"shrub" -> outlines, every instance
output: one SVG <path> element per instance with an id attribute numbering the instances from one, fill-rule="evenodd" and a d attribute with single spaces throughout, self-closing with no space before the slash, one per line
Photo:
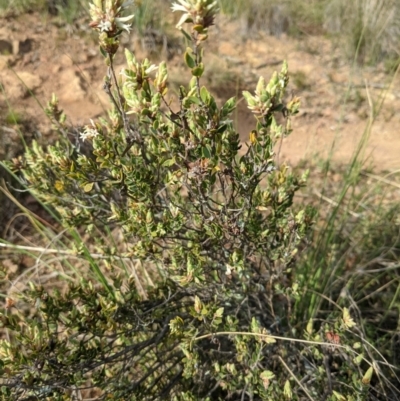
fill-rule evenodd
<path id="1" fill-rule="evenodd" d="M 168 97 L 168 75 L 166 63 L 154 66 L 147 60 L 140 61 L 126 49 L 127 68 L 118 77 L 113 64 L 122 31 L 129 31 L 131 16 L 122 17 L 125 7 L 121 0 L 95 1 L 91 6 L 91 27 L 99 31 L 99 45 L 107 67 L 104 86 L 112 105 L 108 117 L 93 121 L 72 142 L 55 95 L 48 105 L 47 112 L 59 134 L 59 141 L 45 150 L 35 143 L 9 165 L 19 171 L 33 194 L 54 208 L 70 235 L 81 276 L 78 281 L 69 280 L 58 291 L 34 281 L 14 309 L 16 300 L 9 298 L 0 322 L 8 334 L 0 343 L 2 381 L 1 399 L 99 399 L 132 400 L 303 399 L 305 394 L 312 399 L 365 399 L 373 369 L 363 364 L 364 357 L 346 344 L 345 333 L 355 324 L 346 307 L 328 322 L 314 329 L 312 319 L 307 323 L 303 341 L 295 337 L 304 330 L 301 322 L 295 326 L 291 320 L 292 301 L 300 297 L 298 285 L 292 278 L 298 249 L 312 222 L 312 210 L 307 207 L 295 212 L 292 204 L 294 195 L 305 182 L 285 165 L 278 165 L 274 156 L 274 146 L 281 137 L 290 134 L 290 117 L 298 111 L 299 102 L 296 98 L 286 102 L 284 96 L 288 81 L 287 64 L 266 83 L 261 77 L 254 94 L 246 91 L 242 94 L 257 119 L 244 150 L 230 118 L 237 102 L 233 97 L 220 106 L 200 81 L 204 72 L 203 47 L 218 9 L 213 0 L 183 1 L 173 4 L 172 10 L 184 12 L 178 24 L 189 45 L 183 56 L 193 76 L 187 86 L 180 86 L 175 103 Z M 137 279 L 129 267 L 133 261 L 142 267 L 143 280 Z M 338 366 L 340 380 L 332 381 L 331 365 Z M 307 388 L 296 376 L 308 377 Z M 183 23 L 190 23 L 191 31 L 183 30 Z M 332 351 L 332 346 L 343 350 L 343 354 Z M 324 332 L 330 348 L 322 341 Z M 146 280 L 147 286 L 138 285 Z"/>

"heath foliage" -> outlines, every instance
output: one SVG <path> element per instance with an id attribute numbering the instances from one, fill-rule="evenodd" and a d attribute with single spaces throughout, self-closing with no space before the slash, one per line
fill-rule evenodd
<path id="1" fill-rule="evenodd" d="M 298 250 L 312 223 L 313 211 L 309 207 L 293 208 L 293 198 L 305 181 L 284 164 L 278 164 L 274 152 L 277 141 L 291 132 L 290 118 L 299 110 L 298 98 L 287 99 L 288 71 L 287 64 L 267 82 L 261 77 L 254 92 L 243 91 L 244 98 L 255 117 L 255 125 L 244 145 L 231 122 L 237 99 L 231 98 L 221 106 L 201 82 L 204 71 L 203 47 L 218 10 L 217 2 L 210 0 L 180 0 L 172 5 L 172 10 L 183 13 L 177 26 L 188 44 L 183 58 L 193 78 L 171 96 L 168 92 L 168 70 L 165 61 L 155 66 L 148 60 L 138 60 L 129 50 L 125 50 L 127 67 L 120 72 L 115 71 L 114 62 L 121 34 L 129 31 L 133 15 L 125 15 L 128 5 L 120 0 L 96 0 L 90 5 L 91 27 L 98 31 L 100 50 L 106 65 L 104 88 L 110 98 L 110 113 L 72 133 L 54 95 L 45 111 L 52 119 L 60 141 L 44 149 L 35 143 L 10 164 L 35 196 L 52 207 L 70 236 L 81 277 L 77 280 L 70 280 L 58 291 L 34 281 L 18 300 L 8 299 L 6 312 L 1 315 L 1 323 L 7 335 L 0 342 L 1 400 L 57 400 L 94 398 L 101 400 L 202 400 L 249 399 L 260 400 L 303 399 L 356 400 L 367 399 L 373 369 L 348 332 L 355 324 L 347 308 L 332 316 L 330 324 L 321 324 L 311 319 L 303 325 L 292 321 L 292 303 L 301 297 L 298 284 L 293 278 Z M 128 267 L 133 262 L 142 267 L 142 286 Z"/>

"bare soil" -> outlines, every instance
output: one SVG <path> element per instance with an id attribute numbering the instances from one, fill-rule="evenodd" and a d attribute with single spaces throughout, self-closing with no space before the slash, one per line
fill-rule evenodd
<path id="1" fill-rule="evenodd" d="M 297 163 L 305 159 L 325 158 L 331 153 L 334 160 L 341 163 L 348 163 L 370 121 L 374 117 L 366 149 L 367 162 L 379 171 L 399 169 L 400 141 L 400 78 L 386 73 L 382 65 L 372 68 L 351 67 L 331 41 L 322 37 L 307 37 L 296 39 L 282 35 L 280 39 L 260 33 L 247 36 L 239 22 L 226 21 L 222 16 L 210 33 L 210 41 L 205 45 L 206 67 L 205 84 L 209 86 L 221 102 L 234 95 L 240 98 L 242 89 L 252 90 L 261 74 L 268 80 L 274 70 L 279 70 L 283 59 L 288 60 L 291 77 L 290 96 L 299 96 L 302 101 L 301 112 L 293 119 L 293 134 L 283 140 L 279 150 L 281 160 Z M 25 138 L 39 137 L 44 144 L 53 140 L 50 124 L 41 107 L 56 93 L 72 127 L 79 127 L 89 123 L 89 119 L 103 114 L 110 104 L 101 86 L 106 68 L 96 45 L 96 38 L 82 22 L 79 32 L 60 27 L 48 17 L 32 13 L 15 19 L 4 20 L 0 29 L 0 81 L 4 90 L 0 102 L 0 159 L 13 157 L 20 150 L 18 128 L 22 128 Z M 164 58 L 168 58 L 170 80 L 174 86 L 184 82 L 189 75 L 182 63 L 183 42 L 176 35 L 158 41 L 153 38 L 149 47 L 149 40 L 124 36 L 121 47 L 127 47 L 140 58 L 148 56 L 156 63 Z M 255 121 L 241 100 L 234 118 L 242 140 L 246 141 Z M 15 113 L 19 126 L 10 125 L 10 106 Z M 118 72 L 124 63 L 122 51 L 116 61 Z"/>

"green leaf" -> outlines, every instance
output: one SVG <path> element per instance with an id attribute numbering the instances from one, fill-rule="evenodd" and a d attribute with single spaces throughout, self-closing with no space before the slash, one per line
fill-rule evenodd
<path id="1" fill-rule="evenodd" d="M 190 102 L 190 103 L 194 104 L 201 105 L 201 103 L 200 99 L 194 96 L 189 97 L 187 98 Z"/>
<path id="2" fill-rule="evenodd" d="M 200 64 L 191 70 L 193 76 L 198 77 L 198 78 L 202 76 L 204 72 L 204 67 L 203 63 L 200 63 Z"/>
<path id="3" fill-rule="evenodd" d="M 165 167 L 169 167 L 175 164 L 175 160 L 173 159 L 167 159 L 163 161 L 161 165 Z"/>
<path id="4" fill-rule="evenodd" d="M 362 379 L 362 383 L 365 385 L 369 385 L 371 381 L 372 376 L 374 372 L 374 368 L 371 365 L 364 375 Z"/>
<path id="5" fill-rule="evenodd" d="M 257 85 L 256 90 L 256 94 L 261 94 L 265 89 L 266 84 L 265 83 L 265 79 L 262 77 L 260 77 L 258 82 Z M 274 74 L 276 75 L 276 71 Z"/>
<path id="6" fill-rule="evenodd" d="M 211 157 L 212 151 L 210 147 L 206 146 L 205 146 L 203 147 L 202 148 L 202 156 L 205 158 L 210 159 Z"/>
<path id="7" fill-rule="evenodd" d="M 108 56 L 107 52 L 103 49 L 104 48 L 100 46 L 100 53 L 104 56 L 102 57 L 107 58 Z"/>
<path id="8" fill-rule="evenodd" d="M 192 56 L 192 49 L 188 48 L 187 49 L 184 55 L 185 62 L 188 67 L 192 69 L 197 66 L 194 58 Z"/>
<path id="9" fill-rule="evenodd" d="M 219 134 L 225 132 L 228 127 L 229 126 L 225 123 L 223 124 L 221 124 L 216 130 L 217 133 Z"/>
<path id="10" fill-rule="evenodd" d="M 284 394 L 286 398 L 286 399 L 291 400 L 293 395 L 293 393 L 291 389 L 290 381 L 288 380 L 286 380 L 284 387 Z"/>
<path id="11" fill-rule="evenodd" d="M 83 186 L 84 193 L 85 192 L 90 192 L 92 190 L 94 183 L 92 182 L 90 183 L 88 183 Z"/>
<path id="12" fill-rule="evenodd" d="M 223 316 L 224 308 L 225 307 L 222 307 L 218 308 L 214 314 L 214 318 L 221 318 Z"/>
<path id="13" fill-rule="evenodd" d="M 141 115 L 144 116 L 150 116 L 152 114 L 150 110 L 146 108 L 141 110 Z"/>
<path id="14" fill-rule="evenodd" d="M 189 33 L 188 33 L 183 29 L 181 29 L 181 31 L 185 37 L 189 42 L 192 42 L 192 38 Z"/>
<path id="15" fill-rule="evenodd" d="M 336 400 L 339 401 L 345 401 L 346 399 L 343 395 L 334 390 L 332 392 L 335 397 Z"/>
<path id="16" fill-rule="evenodd" d="M 246 91 L 243 91 L 242 93 L 245 99 L 248 104 L 248 105 L 253 106 L 257 104 L 257 103 L 256 99 L 252 96 L 250 92 Z"/>
<path id="17" fill-rule="evenodd" d="M 270 381 L 276 376 L 270 371 L 263 371 L 260 375 L 261 380 L 264 388 L 266 389 L 269 387 L 270 383 Z"/>
<path id="18" fill-rule="evenodd" d="M 356 324 L 353 319 L 352 319 L 349 311 L 348 308 L 345 307 L 343 310 L 343 315 L 342 320 L 345 327 L 347 329 L 354 327 Z"/>
<path id="19" fill-rule="evenodd" d="M 233 98 L 228 99 L 224 105 L 221 110 L 221 117 L 223 117 L 223 118 L 229 115 L 236 107 L 236 97 L 231 97 Z"/>
<path id="20" fill-rule="evenodd" d="M 130 69 L 132 69 L 136 62 L 136 60 L 133 54 L 127 49 L 125 49 L 125 57 L 127 61 L 128 67 Z"/>
<path id="21" fill-rule="evenodd" d="M 207 104 L 209 103 L 211 96 L 207 89 L 203 86 L 200 91 L 201 98 L 204 103 Z"/>

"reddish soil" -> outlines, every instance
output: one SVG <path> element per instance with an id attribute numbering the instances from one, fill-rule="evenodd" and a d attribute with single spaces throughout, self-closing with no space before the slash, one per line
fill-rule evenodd
<path id="1" fill-rule="evenodd" d="M 310 37 L 299 40 L 284 36 L 279 39 L 261 33 L 247 38 L 238 22 L 229 22 L 221 17 L 216 27 L 211 30 L 209 43 L 205 45 L 206 67 L 205 85 L 209 85 L 221 101 L 233 95 L 240 95 L 242 89 L 253 90 L 260 74 L 268 79 L 285 58 L 288 62 L 291 78 L 289 93 L 302 98 L 301 112 L 293 121 L 294 130 L 291 136 L 283 140 L 280 149 L 280 157 L 293 163 L 315 157 L 324 158 L 332 151 L 334 161 L 347 163 L 374 114 L 378 114 L 371 128 L 365 155 L 378 170 L 393 170 L 399 168 L 400 142 L 400 79 L 386 74 L 382 65 L 372 68 L 351 68 L 331 42 L 320 37 Z M 41 136 L 43 143 L 52 139 L 49 123 L 37 101 L 44 105 L 50 98 L 53 91 L 59 97 L 61 106 L 67 113 L 71 126 L 79 126 L 89 123 L 89 119 L 101 115 L 110 103 L 102 89 L 102 78 L 105 72 L 104 62 L 98 52 L 94 35 L 82 24 L 83 31 L 70 33 L 36 13 L 3 22 L 0 32 L 0 78 L 5 94 L 0 100 L 0 159 L 13 156 L 16 151 L 15 143 L 19 142 L 17 129 L 4 121 L 8 111 L 7 101 L 20 117 L 20 121 L 30 135 Z M 182 43 L 177 39 L 169 38 L 166 46 L 157 48 L 157 43 L 150 57 L 156 62 L 168 56 L 169 76 L 172 84 L 184 83 L 188 75 L 182 63 Z M 243 140 L 247 139 L 248 134 L 253 127 L 254 119 L 245 107 L 244 102 L 240 102 L 234 117 Z M 149 53 L 149 47 L 143 45 L 145 41 L 132 37 L 122 39 L 123 46 L 135 52 L 139 59 Z M 118 71 L 124 64 L 122 51 L 116 61 Z M 379 110 L 379 104 L 383 98 L 383 106 Z"/>

